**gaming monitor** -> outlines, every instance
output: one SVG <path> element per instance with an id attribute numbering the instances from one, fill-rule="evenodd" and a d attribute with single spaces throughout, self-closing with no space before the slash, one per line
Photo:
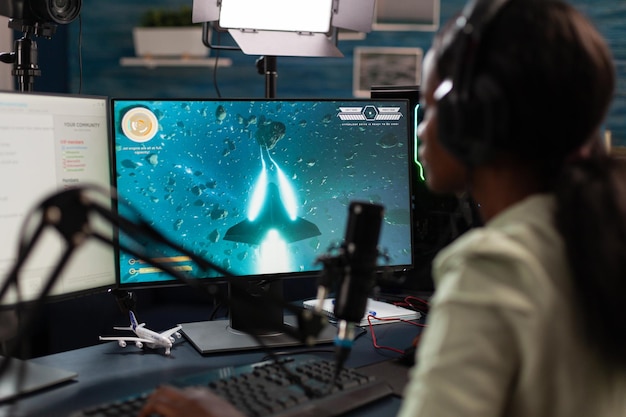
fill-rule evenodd
<path id="1" fill-rule="evenodd" d="M 134 216 L 139 213 L 165 236 L 231 273 L 228 277 L 213 271 L 200 270 L 189 258 L 168 249 L 158 252 L 159 259 L 189 277 L 212 282 L 260 282 L 318 275 L 322 266 L 317 259 L 342 243 L 350 201 L 364 201 L 382 204 L 386 210 L 380 237 L 380 247 L 389 259 L 380 263 L 390 270 L 403 270 L 412 267 L 410 143 L 409 131 L 408 100 L 324 99 L 111 99 L 112 110 L 115 182 L 119 198 L 118 210 L 121 215 Z M 178 283 L 170 275 L 120 250 L 117 261 L 119 288 L 137 288 Z M 128 238 L 120 234 L 120 244 Z"/>
<path id="2" fill-rule="evenodd" d="M 99 186 L 105 191 L 100 203 L 110 207 L 110 164 L 108 138 L 108 99 L 103 97 L 16 92 L 0 92 L 0 174 L 3 184 L 0 194 L 0 273 L 3 285 L 18 256 L 18 244 L 26 217 L 42 215 L 36 209 L 43 199 L 63 190 L 78 186 Z M 75 251 L 46 299 L 62 299 L 93 292 L 104 291 L 116 285 L 113 247 L 89 239 Z M 12 286 L 0 302 L 5 307 L 38 299 L 54 268 L 59 264 L 65 244 L 60 234 L 47 228 L 19 274 L 19 292 Z M 98 230 L 112 237 L 112 227 L 105 224 L 97 224 Z"/>

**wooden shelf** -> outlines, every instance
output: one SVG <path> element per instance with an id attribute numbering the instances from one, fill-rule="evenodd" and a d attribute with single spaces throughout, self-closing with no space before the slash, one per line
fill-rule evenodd
<path id="1" fill-rule="evenodd" d="M 127 67 L 145 67 L 149 68 L 164 67 L 211 67 L 215 66 L 215 58 L 210 57 L 202 58 L 191 57 L 169 58 L 158 58 L 136 57 L 122 57 L 120 60 L 120 65 Z M 217 64 L 220 67 L 230 67 L 232 64 L 232 60 L 228 58 L 219 58 Z"/>

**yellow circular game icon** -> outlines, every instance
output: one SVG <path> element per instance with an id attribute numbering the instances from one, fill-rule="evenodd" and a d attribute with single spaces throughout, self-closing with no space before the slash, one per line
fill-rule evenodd
<path id="1" fill-rule="evenodd" d="M 130 110 L 123 116 L 122 123 L 122 131 L 129 139 L 135 142 L 146 142 L 152 139 L 158 131 L 158 120 L 154 113 L 145 107 L 137 107 Z"/>

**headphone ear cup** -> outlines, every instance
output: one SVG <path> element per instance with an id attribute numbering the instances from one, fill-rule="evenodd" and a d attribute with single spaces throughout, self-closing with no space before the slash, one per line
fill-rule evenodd
<path id="1" fill-rule="evenodd" d="M 481 164 L 489 160 L 497 148 L 498 137 L 508 133 L 508 108 L 499 85 L 490 77 L 484 76 L 478 76 L 473 82 L 470 94 L 459 95 L 454 87 L 445 95 L 438 100 L 438 130 L 440 143 L 451 153 L 467 165 L 474 166 Z"/>
<path id="2" fill-rule="evenodd" d="M 466 156 L 466 144 L 463 136 L 464 126 L 463 116 L 461 110 L 462 106 L 460 102 L 461 98 L 453 86 L 451 90 L 437 100 L 438 124 L 438 135 L 440 144 L 456 157 L 465 162 Z"/>
<path id="3" fill-rule="evenodd" d="M 472 102 L 469 98 L 467 93 L 459 94 L 458 87 L 453 86 L 451 90 L 437 101 L 438 117 L 438 131 L 440 144 L 462 162 L 468 165 L 475 165 L 475 155 L 477 152 L 476 136 L 477 122 L 476 118 L 480 113 L 479 109 Z"/>
<path id="4" fill-rule="evenodd" d="M 473 91 L 474 103 L 472 107 L 471 126 L 467 126 L 470 133 L 469 140 L 473 143 L 469 158 L 475 165 L 486 162 L 491 159 L 496 151 L 501 148 L 501 144 L 504 136 L 509 134 L 508 125 L 508 104 L 504 98 L 504 95 L 498 83 L 491 77 L 484 75 L 479 75 L 474 81 Z"/>

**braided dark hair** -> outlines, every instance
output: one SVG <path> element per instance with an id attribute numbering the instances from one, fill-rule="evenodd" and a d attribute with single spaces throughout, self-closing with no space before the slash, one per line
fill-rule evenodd
<path id="1" fill-rule="evenodd" d="M 556 188 L 558 207 L 556 215 L 556 224 L 566 242 L 566 249 L 573 273 L 574 286 L 582 312 L 582 323 L 591 345 L 610 363 L 626 369 L 626 310 L 624 301 L 626 297 L 626 160 L 600 155 L 572 162 L 563 171 Z"/>

